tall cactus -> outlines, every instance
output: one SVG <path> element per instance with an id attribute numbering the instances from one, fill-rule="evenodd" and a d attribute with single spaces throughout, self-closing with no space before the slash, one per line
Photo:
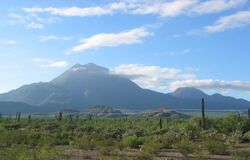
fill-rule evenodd
<path id="1" fill-rule="evenodd" d="M 71 123 L 73 119 L 73 115 L 71 113 L 69 116 L 69 120 Z"/>
<path id="2" fill-rule="evenodd" d="M 19 111 L 17 114 L 17 121 L 20 122 L 20 118 L 21 114 Z"/>
<path id="3" fill-rule="evenodd" d="M 202 127 L 204 131 L 206 129 L 206 125 L 205 112 L 205 101 L 203 97 L 202 100 Z"/>
<path id="4" fill-rule="evenodd" d="M 56 114 L 55 118 L 59 121 L 63 120 L 62 119 L 62 112 L 60 110 L 58 117 Z"/>
<path id="5" fill-rule="evenodd" d="M 76 119 L 77 122 L 79 119 L 79 114 L 77 112 L 76 116 L 75 120 Z"/>
<path id="6" fill-rule="evenodd" d="M 31 120 L 31 115 L 28 115 L 28 121 L 30 124 Z"/>
<path id="7" fill-rule="evenodd" d="M 250 120 L 250 107 L 248 110 L 248 117 Z"/>
<path id="8" fill-rule="evenodd" d="M 92 120 L 92 116 L 91 113 L 88 117 L 89 120 Z"/>
<path id="9" fill-rule="evenodd" d="M 159 124 L 160 129 L 162 129 L 162 119 L 160 117 Z"/>

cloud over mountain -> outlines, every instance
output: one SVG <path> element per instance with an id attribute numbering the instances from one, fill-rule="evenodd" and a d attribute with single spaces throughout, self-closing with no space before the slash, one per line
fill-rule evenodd
<path id="1" fill-rule="evenodd" d="M 129 78 L 142 87 L 152 89 L 165 90 L 169 90 L 173 91 L 181 87 L 195 87 L 200 89 L 209 90 L 213 90 L 217 91 L 222 90 L 231 90 L 243 92 L 250 92 L 250 82 L 244 82 L 236 80 L 232 81 L 219 80 L 209 79 L 199 79 L 194 71 L 189 69 L 185 70 L 174 68 L 165 68 L 158 66 L 150 66 L 135 64 L 125 64 L 115 67 L 112 71 L 113 74 L 123 75 Z"/>

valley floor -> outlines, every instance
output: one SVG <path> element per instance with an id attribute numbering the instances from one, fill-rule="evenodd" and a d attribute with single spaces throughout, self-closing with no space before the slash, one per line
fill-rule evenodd
<path id="1" fill-rule="evenodd" d="M 228 114 L 227 116 L 212 118 L 206 118 L 203 122 L 201 117 L 192 117 L 187 119 L 171 118 L 154 118 L 134 119 L 130 118 L 112 119 L 96 119 L 91 117 L 86 119 L 82 119 L 76 116 L 69 116 L 46 119 L 41 118 L 37 119 L 31 117 L 23 118 L 0 118 L 0 159 L 3 160 L 82 160 L 113 160 L 146 160 L 195 159 L 199 160 L 204 159 L 225 160 L 229 159 L 242 160 L 250 160 L 250 119 L 246 117 L 242 117 L 238 115 Z"/>
<path id="2" fill-rule="evenodd" d="M 239 160 L 247 160 L 250 158 L 249 155 L 247 157 L 247 153 L 250 153 L 250 144 L 242 144 L 235 146 L 237 147 L 233 149 L 229 152 L 235 152 L 235 151 L 243 153 L 243 154 L 246 153 L 246 156 L 242 155 L 238 155 L 238 157 L 234 155 L 217 155 L 209 154 L 209 152 L 203 151 L 203 156 L 199 157 L 196 156 L 198 155 L 190 154 L 186 157 L 185 157 L 176 149 L 161 149 L 157 154 L 153 155 L 150 159 L 157 160 L 183 160 L 187 159 L 192 160 L 200 159 L 213 160 L 230 160 L 234 159 Z M 109 160 L 110 159 L 130 159 L 134 160 L 138 159 L 142 159 L 144 158 L 140 158 L 141 151 L 137 149 L 133 149 L 122 151 L 115 156 L 117 157 L 105 155 L 100 158 L 98 151 L 89 150 L 87 151 L 70 147 L 68 146 L 61 146 L 60 148 L 64 150 L 67 155 L 69 155 L 69 160 L 88 160 L 105 159 Z"/>

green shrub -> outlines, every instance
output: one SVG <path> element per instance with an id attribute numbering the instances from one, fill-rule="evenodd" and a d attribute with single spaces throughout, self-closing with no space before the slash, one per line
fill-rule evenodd
<path id="1" fill-rule="evenodd" d="M 84 136 L 80 138 L 76 138 L 74 142 L 74 143 L 78 148 L 86 150 L 92 150 L 96 148 L 96 144 L 95 144 L 93 139 L 91 137 L 87 136 Z"/>
<path id="2" fill-rule="evenodd" d="M 187 155 L 193 153 L 194 151 L 194 145 L 188 138 L 184 137 L 183 139 L 182 137 L 182 140 L 176 144 L 176 147 L 179 152 L 185 157 L 189 156 Z"/>
<path id="3" fill-rule="evenodd" d="M 150 154 L 146 152 L 141 152 L 136 158 L 136 160 L 152 160 L 153 158 L 154 157 Z"/>
<path id="4" fill-rule="evenodd" d="M 123 137 L 123 142 L 125 146 L 132 148 L 138 148 L 140 144 L 141 145 L 142 145 L 144 141 L 143 140 L 142 138 L 135 136 L 129 136 L 124 138 Z"/>
<path id="5" fill-rule="evenodd" d="M 143 148 L 143 152 L 145 152 L 151 154 L 155 154 L 161 150 L 159 149 L 162 149 L 164 145 L 160 140 L 162 138 L 157 136 L 155 137 L 156 136 L 152 136 L 150 137 L 146 137 L 145 140 Z"/>
<path id="6" fill-rule="evenodd" d="M 203 149 L 203 145 L 199 143 L 195 143 L 194 145 L 193 143 L 194 154 L 193 152 L 194 158 L 196 160 L 204 160 L 207 158 L 204 156 Z"/>
<path id="7" fill-rule="evenodd" d="M 58 150 L 54 148 L 49 148 L 45 147 L 41 148 L 30 148 L 24 145 L 12 145 L 11 147 L 7 147 L 0 150 L 0 159 L 3 160 L 55 160 L 68 159 L 68 157 L 64 155 Z"/>
<path id="8" fill-rule="evenodd" d="M 209 152 L 210 153 L 212 154 L 223 155 L 227 154 L 226 149 L 226 145 L 222 142 L 218 140 L 212 139 L 208 139 L 207 141 L 206 139 L 205 146 Z"/>
<path id="9" fill-rule="evenodd" d="M 234 160 L 249 160 L 250 158 L 250 152 L 245 152 L 247 151 L 243 152 L 245 151 L 236 151 L 232 153 L 232 156 Z"/>

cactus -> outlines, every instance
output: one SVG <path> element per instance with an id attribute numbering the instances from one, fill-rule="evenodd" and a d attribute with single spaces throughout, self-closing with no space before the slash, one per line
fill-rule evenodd
<path id="1" fill-rule="evenodd" d="M 92 115 L 89 115 L 88 119 L 91 120 L 92 120 Z"/>
<path id="2" fill-rule="evenodd" d="M 250 107 L 248 110 L 248 117 L 250 120 Z"/>
<path id="3" fill-rule="evenodd" d="M 58 121 L 61 121 L 62 119 L 62 112 L 59 112 L 59 113 L 58 117 L 57 115 L 55 116 Z"/>
<path id="4" fill-rule="evenodd" d="M 203 97 L 202 99 L 202 129 L 205 130 L 206 129 L 206 125 L 205 114 L 205 101 Z"/>
<path id="5" fill-rule="evenodd" d="M 71 114 L 70 113 L 69 118 L 69 119 L 71 123 L 73 119 L 73 115 Z"/>
<path id="6" fill-rule="evenodd" d="M 28 121 L 30 124 L 31 120 L 31 115 L 28 115 Z"/>
<path id="7" fill-rule="evenodd" d="M 159 124 L 160 129 L 162 129 L 162 119 L 160 117 Z"/>
<path id="8" fill-rule="evenodd" d="M 20 122 L 20 118 L 21 114 L 19 111 L 17 114 L 17 121 Z"/>
<path id="9" fill-rule="evenodd" d="M 76 114 L 76 121 L 80 120 L 79 119 L 79 114 Z"/>

